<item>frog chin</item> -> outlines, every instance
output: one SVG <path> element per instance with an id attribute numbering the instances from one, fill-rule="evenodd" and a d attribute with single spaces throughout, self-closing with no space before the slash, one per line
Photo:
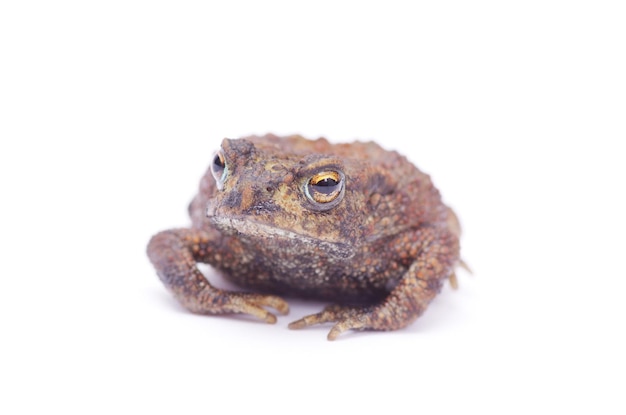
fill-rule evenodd
<path id="1" fill-rule="evenodd" d="M 220 231 L 230 235 L 235 235 L 243 240 L 253 240 L 265 244 L 268 249 L 272 246 L 281 247 L 286 245 L 293 246 L 300 246 L 304 252 L 319 250 L 323 251 L 325 255 L 339 259 L 349 259 L 355 255 L 355 250 L 351 245 L 343 243 L 328 241 L 295 232 L 252 220 L 248 217 L 242 218 L 234 217 L 210 216 L 209 219 Z"/>

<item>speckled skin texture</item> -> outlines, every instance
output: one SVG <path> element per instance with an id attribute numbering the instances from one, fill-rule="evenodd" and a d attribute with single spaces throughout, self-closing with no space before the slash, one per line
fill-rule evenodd
<path id="1" fill-rule="evenodd" d="M 307 140 L 299 136 L 281 137 L 266 135 L 233 140 L 225 139 L 217 156 L 210 157 L 211 166 L 201 181 L 199 191 L 189 207 L 192 224 L 190 228 L 169 230 L 157 234 L 150 241 L 147 252 L 162 282 L 188 310 L 203 314 L 246 313 L 273 324 L 277 318 L 264 307 L 273 308 L 281 314 L 288 314 L 288 304 L 279 296 L 293 296 L 328 300 L 335 304 L 318 313 L 291 323 L 289 327 L 295 329 L 326 322 L 335 323 L 328 336 L 331 341 L 348 329 L 395 330 L 406 326 L 420 316 L 448 278 L 454 284 L 454 267 L 459 264 L 459 226 L 455 214 L 442 203 L 439 193 L 428 177 L 398 153 L 386 151 L 374 143 L 331 144 L 324 139 Z M 223 291 L 212 286 L 197 268 L 197 263 L 207 263 L 245 289 L 247 293 Z"/>

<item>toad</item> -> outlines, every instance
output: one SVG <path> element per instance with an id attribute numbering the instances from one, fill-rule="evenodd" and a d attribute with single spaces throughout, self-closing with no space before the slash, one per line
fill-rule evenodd
<path id="1" fill-rule="evenodd" d="M 453 211 L 445 205 L 430 178 L 397 152 L 385 150 L 374 142 L 331 144 L 325 139 L 309 140 L 299 136 L 282 137 L 267 135 L 223 140 L 220 150 L 212 156 L 210 165 L 189 208 L 192 227 L 162 231 L 151 238 L 146 251 L 161 281 L 183 306 L 194 313 L 205 314 L 241 313 L 251 315 L 269 323 L 276 323 L 276 317 L 268 308 L 284 315 L 290 310 L 283 296 L 320 299 L 334 303 L 322 311 L 290 323 L 289 328 L 296 329 L 327 322 L 335 323 L 327 337 L 331 341 L 347 330 L 395 330 L 407 326 L 422 314 L 447 280 L 456 286 L 455 267 L 461 263 L 459 255 L 459 223 Z M 223 290 L 212 286 L 198 268 L 196 263 L 206 263 L 243 288 L 244 292 Z"/>

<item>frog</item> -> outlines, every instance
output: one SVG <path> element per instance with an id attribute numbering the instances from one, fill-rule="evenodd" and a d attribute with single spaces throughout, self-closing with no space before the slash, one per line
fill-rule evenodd
<path id="1" fill-rule="evenodd" d="M 189 205 L 190 227 L 165 230 L 154 235 L 147 245 L 147 255 L 161 281 L 183 307 L 193 313 L 207 315 L 242 314 L 272 324 L 277 322 L 276 314 L 287 315 L 290 308 L 285 298 L 312 299 L 330 304 L 317 313 L 305 316 L 288 324 L 294 330 L 325 323 L 332 323 L 327 339 L 334 340 L 348 330 L 392 331 L 406 327 L 420 317 L 447 281 L 456 289 L 456 269 L 464 264 L 460 258 L 460 226 L 456 213 L 446 205 L 430 177 L 397 151 L 386 150 L 374 141 L 332 143 L 324 137 L 312 140 L 299 135 L 281 136 L 267 134 L 233 139 L 225 138 L 217 152 L 210 154 L 210 165 L 201 179 L 198 192 Z M 227 290 L 214 287 L 197 265 L 206 263 L 242 290 Z"/>

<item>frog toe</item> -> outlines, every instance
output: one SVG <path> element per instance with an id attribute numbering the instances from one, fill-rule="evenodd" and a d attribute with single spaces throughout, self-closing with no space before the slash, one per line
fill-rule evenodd
<path id="1" fill-rule="evenodd" d="M 339 335 L 348 330 L 353 329 L 358 330 L 367 329 L 368 325 L 366 315 L 355 317 L 350 317 L 346 319 L 339 321 L 330 331 L 327 336 L 328 341 L 335 341 Z"/>
<path id="2" fill-rule="evenodd" d="M 289 306 L 287 302 L 281 298 L 273 295 L 251 294 L 242 294 L 239 296 L 247 302 L 254 304 L 261 307 L 269 307 L 277 311 L 281 315 L 287 315 L 289 312 Z"/>
<path id="3" fill-rule="evenodd" d="M 289 329 L 300 329 L 314 325 L 332 322 L 336 323 L 328 335 L 328 340 L 334 340 L 343 332 L 350 329 L 363 329 L 368 327 L 369 309 L 356 307 L 349 307 L 334 305 L 326 308 L 321 312 L 306 316 L 289 324 Z"/>
<path id="4" fill-rule="evenodd" d="M 262 307 L 269 307 L 275 309 L 279 314 L 284 315 L 289 312 L 289 307 L 286 301 L 279 297 L 268 295 L 241 293 L 231 293 L 229 303 L 227 307 L 230 312 L 250 315 L 255 317 L 270 324 L 275 324 L 277 320 L 276 316 L 272 313 Z"/>

